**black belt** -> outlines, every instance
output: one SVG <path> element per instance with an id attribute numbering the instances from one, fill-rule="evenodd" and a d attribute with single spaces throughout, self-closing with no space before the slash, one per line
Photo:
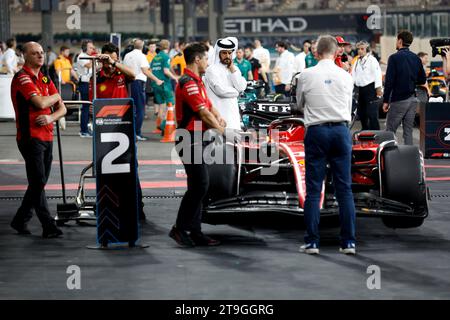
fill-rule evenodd
<path id="1" fill-rule="evenodd" d="M 309 127 L 320 126 L 348 126 L 348 123 L 345 121 L 341 121 L 343 122 L 328 122 L 312 125 Z"/>

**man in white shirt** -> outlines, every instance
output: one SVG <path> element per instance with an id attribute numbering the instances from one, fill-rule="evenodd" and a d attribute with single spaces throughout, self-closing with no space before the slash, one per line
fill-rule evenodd
<path id="1" fill-rule="evenodd" d="M 247 83 L 240 71 L 234 64 L 233 61 L 236 55 L 236 51 L 238 47 L 238 40 L 234 37 L 225 38 L 217 40 L 215 47 L 215 54 L 209 66 L 206 71 L 204 79 L 207 90 L 207 95 L 210 99 L 213 105 L 218 111 L 227 124 L 226 129 L 241 130 L 241 120 L 238 103 L 238 95 L 246 89 Z"/>
<path id="2" fill-rule="evenodd" d="M 175 41 L 174 44 L 173 48 L 169 51 L 169 55 L 170 59 L 171 59 L 176 56 L 179 52 L 181 52 L 180 48 L 180 44 L 179 41 Z"/>
<path id="3" fill-rule="evenodd" d="M 255 49 L 253 50 L 253 54 L 254 58 L 258 60 L 261 65 L 260 71 L 261 77 L 265 84 L 265 93 L 268 94 L 270 93 L 269 76 L 271 59 L 269 50 L 268 50 L 262 46 L 261 42 L 258 38 L 254 40 L 254 45 Z"/>
<path id="4" fill-rule="evenodd" d="M 356 46 L 358 50 L 358 58 L 352 67 L 352 75 L 356 89 L 358 92 L 358 115 L 362 126 L 362 130 L 380 130 L 380 127 L 378 117 L 380 105 L 376 101 L 382 97 L 382 74 L 380 66 L 375 57 L 373 57 L 369 51 L 369 44 L 365 41 L 359 41 Z"/>
<path id="5" fill-rule="evenodd" d="M 3 72 L 2 68 L 3 70 L 3 56 L 5 50 L 6 52 L 6 48 L 3 42 L 4 41 L 0 41 L 0 72 L 1 74 Z"/>
<path id="6" fill-rule="evenodd" d="M 208 66 L 211 65 L 211 61 L 214 60 L 214 48 L 211 44 L 210 40 L 208 39 L 206 39 L 202 41 L 203 45 L 204 43 L 208 49 L 207 53 L 208 55 Z"/>
<path id="7" fill-rule="evenodd" d="M 80 81 L 78 86 L 82 100 L 87 101 L 89 100 L 89 86 L 92 75 L 92 70 L 93 60 L 83 59 L 91 57 L 95 52 L 95 46 L 91 40 L 82 40 L 81 47 L 82 51 L 79 55 L 77 61 L 77 71 Z M 89 112 L 90 104 L 83 104 L 81 109 L 80 130 L 79 137 L 86 138 L 92 138 L 92 133 L 88 130 L 89 118 Z"/>
<path id="8" fill-rule="evenodd" d="M 309 40 L 305 40 L 303 43 L 303 51 L 297 55 L 295 57 L 294 69 L 294 73 L 299 73 L 303 71 L 306 67 L 306 63 L 305 61 L 306 55 L 308 55 L 310 51 L 311 45 L 311 41 Z"/>
<path id="9" fill-rule="evenodd" d="M 349 73 L 335 65 L 334 58 L 338 48 L 337 40 L 329 35 L 319 37 L 317 47 L 319 61 L 317 65 L 306 69 L 300 74 L 297 87 L 297 103 L 300 108 L 304 108 L 304 121 L 307 129 L 304 141 L 305 151 L 305 166 L 306 198 L 304 206 L 304 215 L 306 227 L 305 243 L 299 250 L 308 254 L 319 254 L 319 236 L 320 202 L 323 183 L 327 173 L 327 163 L 329 162 L 333 177 L 336 197 L 339 205 L 339 213 L 341 224 L 340 252 L 347 254 L 355 254 L 356 250 L 355 241 L 355 208 L 351 186 L 351 163 L 352 141 L 348 125 L 351 119 L 353 80 Z"/>
<path id="10" fill-rule="evenodd" d="M 149 139 L 145 137 L 141 133 L 145 112 L 145 84 L 147 80 L 147 77 L 156 82 L 159 87 L 163 82 L 154 76 L 150 70 L 150 66 L 144 53 L 143 54 L 144 42 L 140 39 L 135 39 L 134 44 L 134 50 L 128 53 L 124 58 L 124 65 L 125 65 L 131 68 L 136 76 L 135 80 L 131 82 L 130 86 L 131 90 L 130 95 L 134 100 L 136 111 L 136 122 L 135 126 L 136 130 L 136 137 L 138 141 L 144 141 Z"/>
<path id="11" fill-rule="evenodd" d="M 15 39 L 11 38 L 6 41 L 7 49 L 3 55 L 2 60 L 2 64 L 5 69 L 7 74 L 12 75 L 19 71 L 18 64 L 18 58 L 16 54 L 16 49 L 17 43 Z"/>
<path id="12" fill-rule="evenodd" d="M 277 52 L 279 53 L 279 57 L 277 58 L 273 72 L 274 76 L 275 92 L 279 94 L 283 94 L 287 97 L 291 96 L 290 95 L 291 85 L 292 78 L 294 74 L 294 70 L 295 58 L 294 54 L 288 51 L 288 44 L 282 41 L 277 42 L 275 47 Z"/>

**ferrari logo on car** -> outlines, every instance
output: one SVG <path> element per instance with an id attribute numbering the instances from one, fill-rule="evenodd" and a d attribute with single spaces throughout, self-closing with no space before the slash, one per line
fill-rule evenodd
<path id="1" fill-rule="evenodd" d="M 274 105 L 262 104 L 258 104 L 258 109 L 256 110 L 261 112 L 280 113 L 290 113 L 290 111 L 291 109 L 289 105 Z"/>

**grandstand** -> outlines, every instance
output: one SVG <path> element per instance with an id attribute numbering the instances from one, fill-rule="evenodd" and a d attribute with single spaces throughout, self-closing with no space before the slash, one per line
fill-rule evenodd
<path id="1" fill-rule="evenodd" d="M 301 0 L 229 0 L 227 9 L 224 15 L 224 22 L 229 30 L 239 30 L 240 37 L 247 41 L 257 37 L 271 43 L 276 39 L 283 39 L 299 44 L 302 40 L 324 33 L 339 33 L 354 41 L 358 39 L 371 39 L 378 34 L 391 35 L 404 28 L 410 29 L 418 37 L 446 37 L 450 32 L 450 0 Z M 59 0 L 59 12 L 53 13 L 53 28 L 57 41 L 79 41 L 81 36 L 106 40 L 111 30 L 107 12 L 110 8 L 110 0 Z M 163 27 L 159 20 L 160 0 L 113 0 L 114 32 L 129 34 L 143 33 L 145 37 L 159 36 L 163 35 Z M 39 12 L 32 12 L 33 0 L 10 0 L 11 8 L 11 28 L 15 35 L 22 35 L 28 40 L 30 35 L 38 38 L 41 30 L 41 17 Z M 208 37 L 208 0 L 191 0 L 196 2 L 192 30 L 195 39 L 202 39 Z M 380 5 L 382 13 L 386 13 L 382 30 L 372 31 L 366 27 L 367 9 L 370 4 Z M 66 26 L 66 9 L 72 5 L 79 5 L 82 11 L 81 22 L 81 30 L 69 30 Z M 183 38 L 183 0 L 175 0 L 175 23 L 169 27 L 174 38 Z M 307 27 L 300 30 L 293 27 L 287 32 L 279 28 L 269 31 L 265 28 L 258 30 L 250 26 L 262 25 L 266 26 L 276 20 L 278 25 L 289 26 L 289 19 L 301 19 Z M 27 12 L 26 16 L 21 12 Z"/>
<path id="2" fill-rule="evenodd" d="M 278 13 L 289 12 L 313 12 L 326 10 L 344 12 L 365 12 L 368 6 L 374 4 L 390 10 L 431 11 L 450 7 L 450 0 L 346 0 L 229 0 L 228 14 L 232 14 L 238 12 L 255 13 L 260 12 L 274 12 Z M 146 12 L 153 8 L 159 8 L 160 4 L 160 0 L 113 0 L 114 11 L 119 12 Z M 92 12 L 105 12 L 110 9 L 110 0 L 59 0 L 59 8 L 62 12 L 71 5 L 79 5 L 83 11 Z M 33 0 L 11 0 L 11 10 L 14 12 L 28 12 L 33 10 Z M 191 0 L 195 2 L 197 13 L 206 13 L 207 9 L 208 0 Z M 176 6 L 182 7 L 182 0 L 175 0 Z"/>

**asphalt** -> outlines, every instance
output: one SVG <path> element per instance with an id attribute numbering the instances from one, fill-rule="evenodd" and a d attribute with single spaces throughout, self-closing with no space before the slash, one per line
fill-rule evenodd
<path id="1" fill-rule="evenodd" d="M 140 180 L 147 183 L 143 191 L 147 220 L 141 227 L 141 242 L 150 246 L 143 249 L 90 250 L 87 246 L 96 244 L 96 230 L 94 226 L 81 226 L 71 222 L 63 228 L 64 236 L 58 239 L 42 239 L 40 226 L 35 216 L 30 223 L 31 236 L 18 236 L 8 225 L 20 203 L 26 184 L 25 170 L 15 143 L 13 122 L 1 122 L 0 127 L 0 299 L 260 299 L 264 300 L 345 299 L 450 299 L 450 180 L 435 178 L 450 177 L 450 160 L 426 160 L 428 182 L 431 193 L 430 215 L 421 227 L 407 230 L 394 230 L 386 228 L 379 219 L 357 218 L 358 255 L 352 257 L 338 253 L 338 230 L 330 220 L 321 225 L 321 255 L 309 256 L 297 252 L 304 233 L 302 221 L 297 217 L 279 216 L 254 219 L 252 223 L 237 225 L 204 225 L 204 232 L 222 241 L 222 246 L 211 248 L 181 249 L 167 235 L 174 221 L 184 188 L 184 179 L 176 174 L 181 166 L 170 162 L 171 145 L 159 143 L 159 137 L 149 133 L 150 140 L 138 144 Z M 79 138 L 76 124 L 69 124 L 62 137 L 68 195 L 74 197 L 80 171 L 92 158 L 91 140 Z M 55 190 L 48 190 L 50 208 L 55 211 L 61 192 L 58 187 L 60 180 L 58 165 L 55 161 L 49 183 Z M 68 290 L 68 266 L 79 266 L 81 273 L 81 290 Z M 368 266 L 379 266 L 381 274 L 381 289 L 368 289 Z M 153 131 L 153 123 L 146 119 L 145 132 Z M 418 143 L 418 129 L 415 130 L 415 143 Z M 55 148 L 55 160 L 59 160 Z"/>

